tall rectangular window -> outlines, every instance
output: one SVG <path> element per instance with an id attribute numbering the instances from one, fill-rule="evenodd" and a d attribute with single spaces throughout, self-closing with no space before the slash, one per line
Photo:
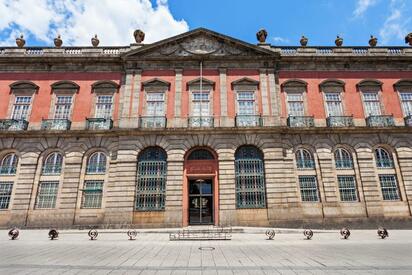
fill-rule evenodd
<path id="1" fill-rule="evenodd" d="M 12 190 L 13 183 L 11 182 L 0 182 L 0 209 L 8 209 L 10 201 Z"/>
<path id="2" fill-rule="evenodd" d="M 164 92 L 148 92 L 147 95 L 147 110 L 146 114 L 149 116 L 164 116 L 165 112 L 164 107 Z"/>
<path id="3" fill-rule="evenodd" d="M 60 183 L 53 181 L 47 181 L 43 182 L 39 182 L 39 186 L 37 198 L 36 208 L 55 208 L 56 204 L 58 189 L 58 184 Z"/>
<path id="4" fill-rule="evenodd" d="M 398 186 L 397 183 L 396 176 L 394 175 L 379 175 L 379 179 L 381 187 L 382 194 L 383 196 L 383 200 L 398 200 L 400 199 Z"/>
<path id="5" fill-rule="evenodd" d="M 209 116 L 209 92 L 204 91 L 202 92 L 193 92 L 192 94 L 193 112 L 193 116 Z"/>
<path id="6" fill-rule="evenodd" d="M 357 201 L 357 194 L 355 177 L 353 176 L 338 176 L 338 182 L 340 195 L 341 201 Z"/>
<path id="7" fill-rule="evenodd" d="M 343 111 L 340 93 L 325 93 L 325 98 L 328 116 L 343 116 Z"/>
<path id="8" fill-rule="evenodd" d="M 238 114 L 241 115 L 254 115 L 255 113 L 255 103 L 254 92 L 248 91 L 242 91 L 237 93 L 238 109 Z"/>
<path id="9" fill-rule="evenodd" d="M 10 118 L 17 120 L 28 120 L 28 114 L 31 102 L 31 97 L 29 96 L 16 96 L 14 106 L 13 105 L 12 117 Z"/>
<path id="10" fill-rule="evenodd" d="M 304 110 L 304 105 L 303 94 L 301 93 L 287 93 L 287 97 L 288 113 L 291 116 L 303 116 L 305 115 Z"/>
<path id="11" fill-rule="evenodd" d="M 102 95 L 97 97 L 96 108 L 96 112 L 95 116 L 96 118 L 100 118 L 111 119 L 112 115 L 112 104 L 113 96 L 109 95 Z"/>
<path id="12" fill-rule="evenodd" d="M 412 115 L 412 92 L 401 92 L 400 95 L 402 106 L 405 116 Z"/>
<path id="13" fill-rule="evenodd" d="M 72 96 L 57 96 L 55 108 L 54 119 L 69 119 L 70 117 L 72 101 Z"/>
<path id="14" fill-rule="evenodd" d="M 363 95 L 365 110 L 365 114 L 366 116 L 375 115 L 381 115 L 381 108 L 380 104 L 379 97 L 378 93 L 374 92 L 364 92 Z"/>
<path id="15" fill-rule="evenodd" d="M 299 179 L 300 189 L 302 201 L 307 202 L 315 202 L 319 201 L 318 192 L 318 190 L 316 176 L 299 176 Z"/>
<path id="16" fill-rule="evenodd" d="M 82 208 L 101 208 L 103 191 L 103 181 L 85 181 L 84 186 L 83 193 Z"/>

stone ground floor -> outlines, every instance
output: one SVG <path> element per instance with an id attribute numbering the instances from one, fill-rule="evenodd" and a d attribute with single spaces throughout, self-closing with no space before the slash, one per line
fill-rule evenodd
<path id="1" fill-rule="evenodd" d="M 301 230 L 283 230 L 277 233 L 273 241 L 266 241 L 265 228 L 246 228 L 244 233 L 235 233 L 230 241 L 169 241 L 168 230 L 140 230 L 136 241 L 128 241 L 125 231 L 115 230 L 101 230 L 96 241 L 88 241 L 87 231 L 61 231 L 59 240 L 51 241 L 47 238 L 47 230 L 22 230 L 19 240 L 13 241 L 8 239 L 6 230 L 0 230 L 0 274 L 149 274 L 390 274 L 412 274 L 412 265 L 409 258 L 412 253 L 412 230 L 389 230 L 389 238 L 383 240 L 378 238 L 375 230 L 352 230 L 350 239 L 342 240 L 337 230 L 329 231 L 322 230 L 316 231 L 312 240 L 304 240 Z"/>

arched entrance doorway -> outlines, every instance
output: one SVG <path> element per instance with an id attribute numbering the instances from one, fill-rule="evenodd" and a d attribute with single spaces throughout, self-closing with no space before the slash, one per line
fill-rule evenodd
<path id="1" fill-rule="evenodd" d="M 185 157 L 184 169 L 183 192 L 183 226 L 192 225 L 218 225 L 218 219 L 218 162 L 216 153 L 209 148 L 197 147 L 188 151 Z"/>

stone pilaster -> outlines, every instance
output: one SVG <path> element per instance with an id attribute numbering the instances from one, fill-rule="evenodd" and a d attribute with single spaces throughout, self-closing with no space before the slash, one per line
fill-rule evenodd
<path id="1" fill-rule="evenodd" d="M 168 124 L 172 127 L 183 127 L 187 124 L 185 124 L 186 120 L 182 118 L 182 94 L 183 90 L 182 83 L 182 78 L 183 69 L 179 68 L 176 68 L 175 71 L 175 115 L 174 119 L 170 123 L 170 125 L 168 121 Z"/>
<path id="2" fill-rule="evenodd" d="M 270 124 L 269 99 L 270 100 L 268 96 L 267 73 L 267 69 L 260 69 L 259 72 L 260 88 L 261 96 L 262 108 L 262 112 L 263 122 L 264 126 L 269 126 Z"/>
<path id="3" fill-rule="evenodd" d="M 220 126 L 223 127 L 232 127 L 234 126 L 234 122 L 233 118 L 229 118 L 228 115 L 228 106 L 227 97 L 228 99 L 227 90 L 227 69 L 225 68 L 219 68 L 219 72 L 220 90 L 220 106 L 221 110 L 220 117 Z"/>
<path id="4" fill-rule="evenodd" d="M 272 117 L 269 121 L 270 125 L 273 126 L 280 126 L 281 124 L 281 118 L 280 120 L 281 112 L 281 106 L 280 91 L 280 87 L 277 73 L 275 76 L 275 70 L 273 69 L 268 69 L 268 80 L 269 84 L 270 102 L 271 102 L 270 106 L 272 113 Z"/>
<path id="5" fill-rule="evenodd" d="M 133 90 L 131 90 L 132 103 L 131 114 L 130 116 L 132 120 L 138 120 L 139 116 L 138 115 L 139 105 L 141 90 L 141 84 L 142 70 L 136 70 L 134 75 L 133 86 Z"/>
<path id="6" fill-rule="evenodd" d="M 122 86 L 120 90 L 119 115 L 119 128 L 134 128 L 138 126 L 137 121 L 133 121 L 131 118 L 130 114 L 132 86 L 132 82 L 134 77 L 134 72 L 130 71 L 126 71 L 126 73 L 123 77 Z"/>

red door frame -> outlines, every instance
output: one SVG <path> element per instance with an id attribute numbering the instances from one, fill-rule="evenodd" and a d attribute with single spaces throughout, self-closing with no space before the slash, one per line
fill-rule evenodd
<path id="1" fill-rule="evenodd" d="M 188 189 L 189 179 L 212 179 L 213 183 L 213 221 L 214 225 L 219 225 L 219 193 L 218 170 L 218 161 L 217 154 L 211 149 L 207 147 L 194 147 L 187 152 L 184 159 L 183 187 L 182 210 L 183 211 L 182 216 L 183 220 L 182 221 L 182 226 L 188 226 L 189 222 L 189 209 L 188 207 L 189 191 Z M 214 156 L 214 160 L 188 160 L 187 158 L 193 151 L 198 149 L 203 149 L 207 150 Z"/>

